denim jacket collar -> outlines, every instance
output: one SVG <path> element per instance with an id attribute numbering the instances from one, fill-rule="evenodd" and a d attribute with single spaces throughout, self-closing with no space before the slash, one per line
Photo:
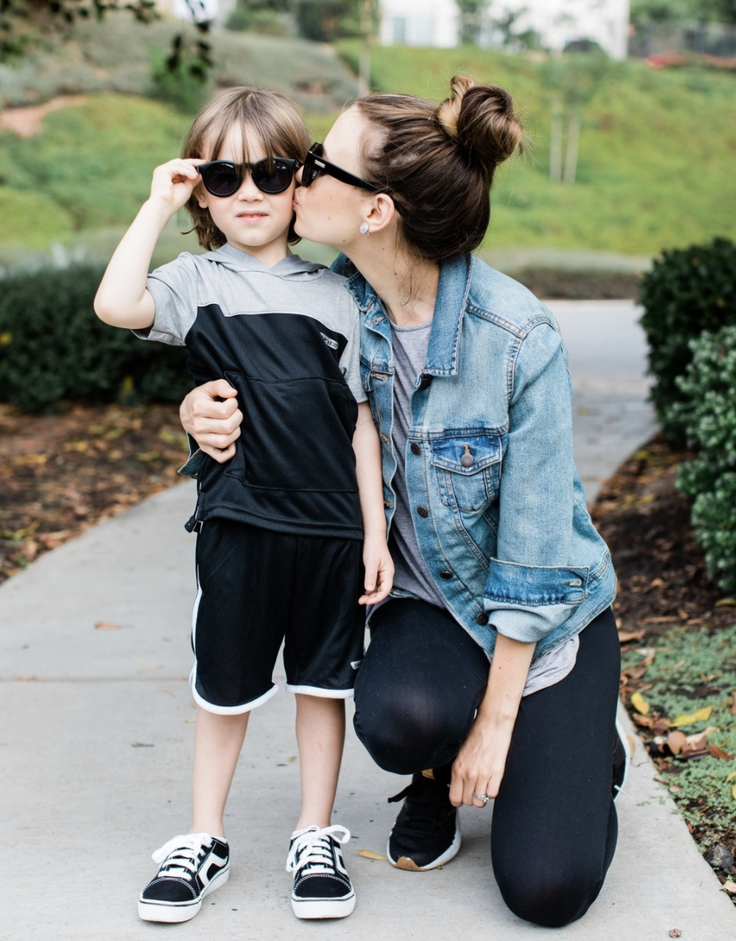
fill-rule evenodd
<path id="1" fill-rule="evenodd" d="M 424 372 L 438 376 L 455 376 L 458 370 L 458 348 L 467 298 L 471 282 L 472 256 L 459 255 L 441 263 L 439 282 L 432 327 Z M 372 287 L 346 258 L 340 273 L 349 274 L 347 285 L 359 306 L 368 326 L 368 318 L 375 322 L 375 305 L 379 304 L 383 311 L 383 305 Z"/>

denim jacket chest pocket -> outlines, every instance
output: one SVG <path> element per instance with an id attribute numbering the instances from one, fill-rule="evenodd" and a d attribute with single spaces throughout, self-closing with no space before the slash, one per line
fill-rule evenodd
<path id="1" fill-rule="evenodd" d="M 500 434 L 477 434 L 458 432 L 451 436 L 430 440 L 431 462 L 434 468 L 443 505 L 465 512 L 478 512 L 495 499 L 498 493 L 502 460 L 502 444 Z"/>

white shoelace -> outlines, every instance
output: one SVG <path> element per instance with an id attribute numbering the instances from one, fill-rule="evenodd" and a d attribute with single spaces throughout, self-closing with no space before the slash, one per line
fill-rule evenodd
<path id="1" fill-rule="evenodd" d="M 344 827 L 337 825 L 333 825 L 325 828 L 311 827 L 294 836 L 288 855 L 286 865 L 286 872 L 292 872 L 308 868 L 312 872 L 334 872 L 332 849 L 330 837 L 340 844 L 346 844 L 350 839 L 350 832 Z"/>
<path id="2" fill-rule="evenodd" d="M 200 855 L 204 846 L 208 848 L 212 845 L 212 837 L 206 833 L 192 833 L 174 837 L 153 853 L 152 858 L 157 864 L 161 864 L 158 875 L 187 878 L 197 870 Z"/>

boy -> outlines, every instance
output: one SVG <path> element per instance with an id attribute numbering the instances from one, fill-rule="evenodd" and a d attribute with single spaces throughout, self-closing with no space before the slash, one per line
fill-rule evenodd
<path id="1" fill-rule="evenodd" d="M 378 438 L 358 375 L 358 315 L 341 277 L 291 254 L 294 175 L 310 143 L 306 127 L 290 101 L 275 93 L 239 87 L 220 95 L 196 117 L 180 158 L 155 169 L 150 194 L 111 260 L 94 302 L 97 315 L 107 323 L 133 329 L 140 337 L 189 347 L 188 369 L 198 382 L 223 378 L 236 389 L 247 429 L 232 460 L 224 465 L 205 457 L 199 470 L 197 509 L 186 527 L 197 532 L 197 597 L 193 619 L 194 666 L 190 680 L 199 709 L 195 739 L 191 833 L 173 838 L 153 855 L 161 869 L 139 898 L 139 916 L 146 921 L 179 922 L 195 917 L 205 896 L 229 878 L 229 852 L 222 815 L 251 710 L 278 691 L 270 676 L 283 638 L 287 687 L 297 695 L 297 729 L 302 781 L 302 810 L 291 840 L 286 868 L 295 873 L 291 905 L 298 918 L 346 917 L 356 902 L 340 849 L 350 832 L 330 823 L 344 739 L 344 699 L 352 694 L 355 672 L 362 658 L 364 621 L 359 604 L 373 604 L 388 595 L 394 571 L 386 545 Z M 185 255 L 147 275 L 153 249 L 167 221 L 186 203 L 206 255 Z M 361 541 L 365 578 L 361 596 Z"/>

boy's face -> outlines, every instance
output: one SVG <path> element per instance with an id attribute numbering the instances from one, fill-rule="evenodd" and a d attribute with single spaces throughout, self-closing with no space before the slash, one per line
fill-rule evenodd
<path id="1" fill-rule="evenodd" d="M 288 233 L 293 215 L 292 203 L 295 185 L 294 180 L 285 191 L 277 194 L 265 194 L 254 184 L 250 172 L 246 171 L 240 188 L 229 197 L 217 197 L 207 192 L 200 183 L 197 197 L 200 207 L 207 208 L 214 223 L 225 236 L 228 244 L 251 255 L 269 266 L 273 266 L 288 255 Z M 254 163 L 269 156 L 286 156 L 282 154 L 266 154 L 262 145 L 254 135 L 247 135 L 244 141 L 239 127 L 234 125 L 227 134 L 221 151 L 214 159 L 227 160 L 238 164 L 242 162 L 245 142 L 249 163 Z"/>

